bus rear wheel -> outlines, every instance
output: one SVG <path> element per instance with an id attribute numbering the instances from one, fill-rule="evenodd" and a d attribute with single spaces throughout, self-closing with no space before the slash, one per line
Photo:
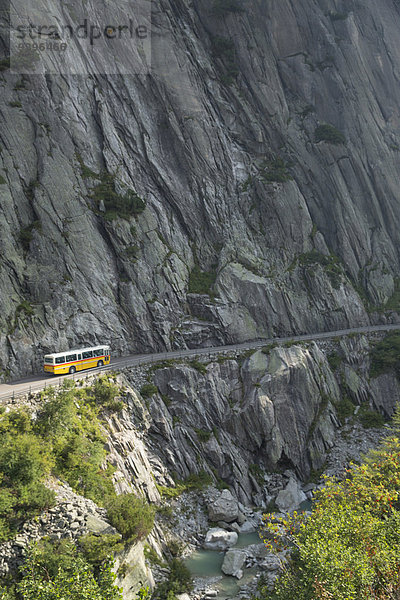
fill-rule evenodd
<path id="1" fill-rule="evenodd" d="M 70 374 L 74 374 L 76 371 L 76 367 L 72 366 L 71 368 L 70 366 L 69 372 Z"/>
<path id="2" fill-rule="evenodd" d="M 102 367 L 104 363 L 103 362 L 101 359 L 100 361 L 98 361 L 97 365 L 98 367 Z"/>

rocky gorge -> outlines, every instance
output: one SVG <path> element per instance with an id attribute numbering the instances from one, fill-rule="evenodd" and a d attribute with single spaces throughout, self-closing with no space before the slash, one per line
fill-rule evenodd
<path id="1" fill-rule="evenodd" d="M 389 417 L 400 398 L 400 386 L 395 376 L 389 373 L 371 378 L 371 351 L 384 335 L 352 336 L 338 340 L 271 347 L 255 352 L 224 354 L 210 361 L 178 361 L 125 370 L 117 376 L 122 391 L 123 411 L 104 413 L 103 423 L 107 436 L 107 463 L 114 467 L 113 481 L 118 493 L 134 491 L 159 507 L 155 527 L 146 542 L 127 547 L 117 556 L 118 582 L 124 589 L 124 599 L 134 598 L 142 585 L 157 585 L 168 577 L 168 562 L 163 562 L 177 546 L 184 557 L 201 548 L 215 553 L 215 560 L 221 560 L 221 575 L 211 577 L 197 576 L 191 598 L 210 598 L 218 592 L 221 598 L 228 598 L 220 587 L 222 573 L 243 581 L 241 598 L 253 591 L 262 572 L 272 584 L 279 570 L 279 558 L 270 555 L 252 538 L 244 547 L 238 538 L 258 531 L 264 511 L 284 512 L 307 506 L 323 472 L 340 475 L 351 460 L 360 462 L 363 452 L 376 445 L 385 432 L 375 418 Z M 5 574 L 19 564 L 29 543 L 44 536 L 77 538 L 88 532 L 117 533 L 107 521 L 104 510 L 74 492 L 63 482 L 48 482 L 57 492 L 57 505 L 37 521 L 26 524 L 15 539 L 2 545 L 1 575 Z M 35 412 L 40 411 L 40 397 L 25 398 L 25 405 Z"/>

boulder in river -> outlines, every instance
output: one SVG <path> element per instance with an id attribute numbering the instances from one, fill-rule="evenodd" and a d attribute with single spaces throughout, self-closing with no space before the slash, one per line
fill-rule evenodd
<path id="1" fill-rule="evenodd" d="M 225 555 L 223 563 L 221 568 L 223 572 L 227 575 L 231 575 L 237 578 L 237 579 L 241 579 L 243 575 L 242 567 L 246 558 L 246 552 L 239 550 L 229 550 Z"/>
<path id="2" fill-rule="evenodd" d="M 209 517 L 211 521 L 223 521 L 227 523 L 233 522 L 238 518 L 239 510 L 238 503 L 229 490 L 225 489 L 221 493 L 219 497 L 212 503 L 208 507 Z"/>
<path id="3" fill-rule="evenodd" d="M 211 550 L 225 550 L 230 547 L 236 545 L 238 538 L 238 534 L 235 532 L 229 532 L 221 528 L 212 528 L 207 532 L 204 544 L 204 548 Z"/>

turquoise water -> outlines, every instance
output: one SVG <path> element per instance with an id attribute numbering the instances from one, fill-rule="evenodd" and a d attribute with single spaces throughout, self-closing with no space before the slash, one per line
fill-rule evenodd
<path id="1" fill-rule="evenodd" d="M 244 574 L 243 578 L 238 581 L 235 577 L 226 576 L 221 572 L 221 568 L 225 553 L 211 550 L 198 550 L 185 560 L 186 565 L 194 577 L 201 577 L 208 578 L 221 577 L 219 582 L 211 586 L 219 590 L 218 600 L 227 600 L 234 597 L 238 593 L 240 586 L 245 585 L 255 574 L 255 569 L 243 569 Z M 240 534 L 237 543 L 233 548 L 238 549 L 255 544 L 261 544 L 260 536 L 256 533 Z"/>

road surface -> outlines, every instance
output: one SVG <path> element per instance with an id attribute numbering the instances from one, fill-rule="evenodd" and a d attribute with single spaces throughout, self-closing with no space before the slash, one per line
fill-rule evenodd
<path id="1" fill-rule="evenodd" d="M 5 384 L 0 384 L 0 401 L 18 397 L 33 392 L 37 392 L 49 386 L 59 385 L 66 378 L 77 380 L 83 378 L 90 374 L 105 372 L 112 370 L 119 370 L 126 367 L 132 367 L 145 364 L 149 364 L 167 360 L 217 354 L 235 351 L 243 351 L 260 348 L 271 343 L 278 343 L 320 340 L 360 333 L 370 333 L 400 330 L 400 324 L 392 324 L 388 325 L 368 326 L 327 332 L 258 340 L 237 344 L 223 346 L 163 352 L 150 354 L 134 355 L 112 359 L 112 364 L 105 367 L 80 372 L 73 375 L 65 375 L 58 377 L 42 373 Z"/>

